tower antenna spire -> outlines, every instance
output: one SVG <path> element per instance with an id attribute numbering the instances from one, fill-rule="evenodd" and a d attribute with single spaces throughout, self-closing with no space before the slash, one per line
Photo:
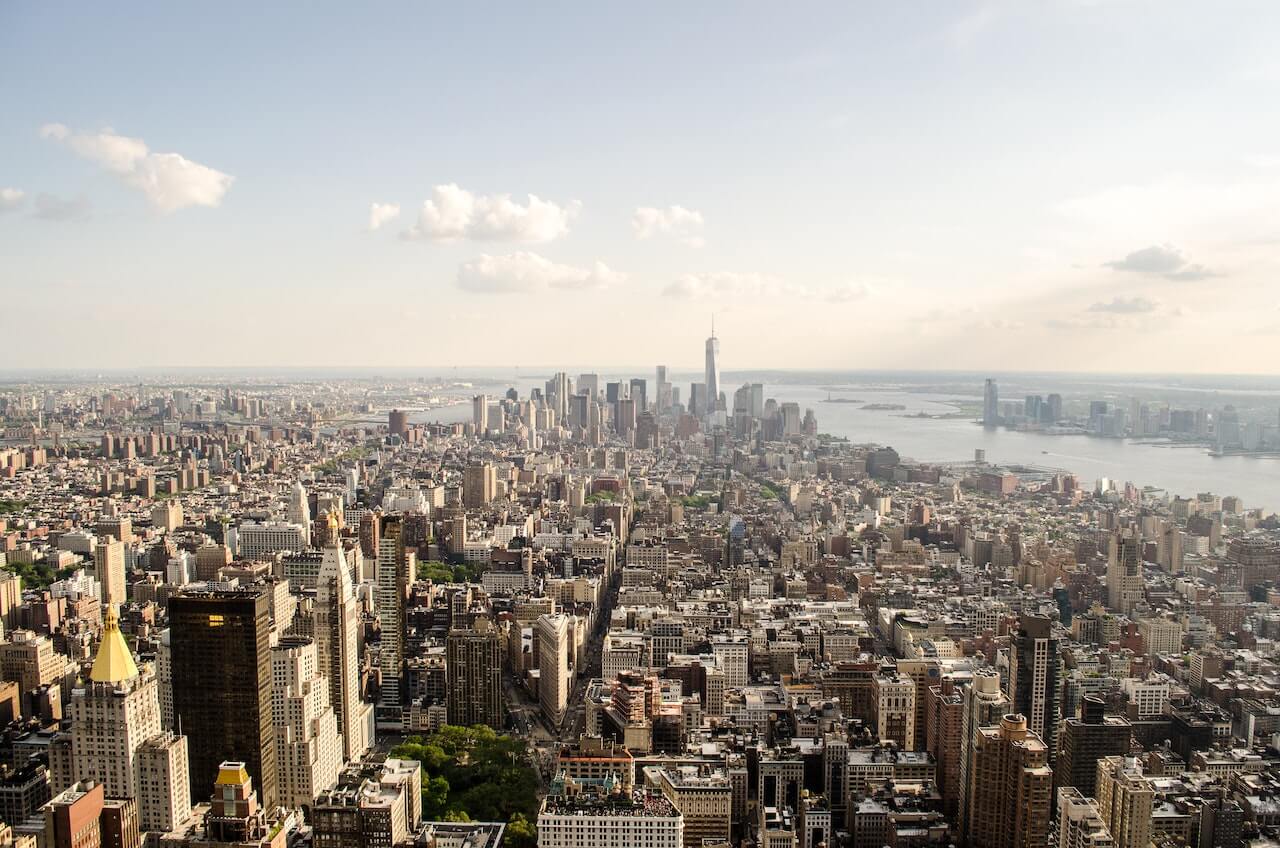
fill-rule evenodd
<path id="1" fill-rule="evenodd" d="M 715 339 L 715 326 L 714 328 L 715 320 L 715 314 L 713 311 L 711 318 L 711 337 Z"/>

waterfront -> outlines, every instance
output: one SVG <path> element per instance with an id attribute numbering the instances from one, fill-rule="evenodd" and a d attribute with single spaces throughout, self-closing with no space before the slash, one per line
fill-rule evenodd
<path id="1" fill-rule="evenodd" d="M 941 415 L 957 412 L 956 402 L 974 400 L 959 394 L 939 394 L 873 385 L 843 386 L 840 392 L 827 392 L 835 384 L 810 385 L 767 383 L 765 396 L 815 410 L 821 432 L 862 442 L 892 446 L 904 457 L 926 462 L 971 461 L 977 448 L 985 451 L 988 462 L 1057 468 L 1076 474 L 1087 487 L 1101 477 L 1160 488 L 1183 497 L 1205 492 L 1242 497 L 1246 507 L 1280 508 L 1280 458 L 1259 455 L 1209 456 L 1205 446 L 1091 437 L 1082 435 L 1047 435 L 1042 433 L 984 429 L 969 418 L 921 418 L 916 414 Z M 415 420 L 452 422 L 470 420 L 471 406 L 467 402 L 414 415 Z M 534 387 L 541 387 L 543 379 L 524 376 L 514 383 L 523 398 Z M 866 404 L 902 405 L 904 410 L 873 410 L 861 408 Z M 857 398 L 862 403 L 827 403 L 827 397 Z M 475 391 L 486 391 L 492 398 L 502 393 L 496 386 L 477 386 Z"/>

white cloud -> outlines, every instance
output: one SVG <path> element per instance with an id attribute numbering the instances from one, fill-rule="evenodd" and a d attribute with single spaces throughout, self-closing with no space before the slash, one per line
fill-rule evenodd
<path id="1" fill-rule="evenodd" d="M 38 219 L 55 222 L 77 222 L 87 220 L 90 216 L 91 205 L 85 197 L 79 197 L 71 199 L 63 199 L 53 195 L 42 193 L 35 198 L 32 216 Z"/>
<path id="2" fill-rule="evenodd" d="M 176 153 L 152 153 L 142 139 L 120 136 L 108 128 L 95 133 L 75 133 L 63 124 L 49 124 L 41 127 L 40 134 L 43 138 L 66 145 L 78 155 L 98 164 L 119 177 L 128 185 L 143 192 L 154 207 L 166 213 L 192 206 L 218 207 L 234 179 L 229 175 L 190 160 Z"/>
<path id="3" fill-rule="evenodd" d="M 875 290 L 866 283 L 849 283 L 829 288 L 814 287 L 794 284 L 773 276 L 756 273 L 744 273 L 728 271 L 683 274 L 663 289 L 662 295 L 670 297 L 692 299 L 726 299 L 783 298 L 808 301 L 823 300 L 834 303 L 852 302 L 872 295 Z"/>
<path id="4" fill-rule="evenodd" d="M 597 261 L 589 269 L 556 263 L 536 253 L 523 251 L 505 255 L 493 255 L 485 254 L 460 266 L 456 280 L 459 287 L 470 292 L 517 294 L 544 291 L 550 289 L 577 290 L 598 289 L 625 282 L 626 276 Z"/>
<path id="5" fill-rule="evenodd" d="M 374 202 L 370 204 L 369 222 L 368 227 L 369 231 L 376 231 L 385 224 L 399 216 L 401 210 L 399 204 L 391 203 L 382 203 Z"/>
<path id="6" fill-rule="evenodd" d="M 0 188 L 0 214 L 18 209 L 25 203 L 26 193 L 22 190 L 10 187 Z"/>
<path id="7" fill-rule="evenodd" d="M 1117 296 L 1108 301 L 1096 302 L 1089 306 L 1087 311 L 1095 313 L 1128 314 L 1135 314 L 1152 313 L 1158 311 L 1161 305 L 1159 301 L 1140 296 L 1127 297 Z"/>
<path id="8" fill-rule="evenodd" d="M 874 294 L 875 290 L 871 285 L 864 283 L 846 283 L 828 291 L 825 299 L 834 303 L 850 302 L 864 299 Z"/>
<path id="9" fill-rule="evenodd" d="M 565 235 L 569 229 L 569 223 L 579 212 L 581 204 L 574 200 L 563 206 L 529 194 L 527 203 L 521 205 L 508 194 L 490 195 L 477 195 L 454 184 L 434 186 L 431 199 L 424 202 L 415 225 L 401 233 L 401 238 L 412 240 L 422 239 L 443 242 L 457 241 L 462 239 L 535 243 L 547 242 Z"/>
<path id="10" fill-rule="evenodd" d="M 1115 270 L 1148 275 L 1155 275 L 1176 281 L 1190 281 L 1206 279 L 1218 275 L 1202 265 L 1192 263 L 1175 247 L 1166 244 L 1152 246 L 1131 252 L 1122 259 L 1104 263 L 1104 266 Z"/>
<path id="11" fill-rule="evenodd" d="M 632 221 L 633 231 L 638 239 L 647 239 L 659 234 L 676 236 L 682 244 L 696 249 L 705 245 L 705 239 L 699 234 L 704 224 L 702 212 L 675 205 L 664 208 L 640 207 L 634 211 Z"/>
<path id="12" fill-rule="evenodd" d="M 1078 315 L 1051 318 L 1045 321 L 1045 326 L 1051 329 L 1075 331 L 1080 330 L 1120 330 L 1139 331 L 1147 328 L 1146 324 L 1139 319 L 1132 316 L 1098 313 L 1090 313 Z"/>

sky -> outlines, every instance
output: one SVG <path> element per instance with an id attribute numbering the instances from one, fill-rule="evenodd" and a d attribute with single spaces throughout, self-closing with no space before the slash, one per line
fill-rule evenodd
<path id="1" fill-rule="evenodd" d="M 966 2 L 943 3 L 270 3 L 82 5 L 12 1 L 0 10 L 0 368 L 208 366 L 573 366 L 654 363 L 696 367 L 714 316 L 723 368 L 921 369 L 1280 373 L 1280 3 Z"/>

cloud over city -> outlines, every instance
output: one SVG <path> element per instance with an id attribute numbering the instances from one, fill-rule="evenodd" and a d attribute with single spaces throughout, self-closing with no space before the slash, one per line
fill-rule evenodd
<path id="1" fill-rule="evenodd" d="M 562 204 L 545 200 L 531 194 L 523 204 L 509 194 L 479 195 L 451 183 L 434 186 L 431 198 L 423 202 L 416 224 L 400 233 L 402 239 L 452 242 L 464 240 L 530 243 L 546 243 L 569 233 L 569 224 L 582 208 L 577 200 Z"/>
<path id="2" fill-rule="evenodd" d="M 589 290 L 605 288 L 625 282 L 626 275 L 611 269 L 599 260 L 588 267 L 580 267 L 554 262 L 535 252 L 519 251 L 508 255 L 483 255 L 460 266 L 457 277 L 458 287 L 468 292 L 494 294 L 523 294 L 552 290 Z"/>
<path id="3" fill-rule="evenodd" d="M 700 233 L 705 221 L 701 212 L 678 205 L 672 205 L 665 208 L 639 207 L 633 212 L 632 227 L 637 239 L 645 240 L 658 235 L 674 236 L 681 243 L 690 247 L 704 247 L 705 240 Z"/>
<path id="4" fill-rule="evenodd" d="M 1133 251 L 1121 259 L 1105 263 L 1104 266 L 1112 270 L 1159 277 L 1174 281 L 1196 281 L 1218 276 L 1215 272 L 1198 263 L 1191 263 L 1183 253 L 1174 247 L 1166 244 L 1152 246 Z"/>
<path id="5" fill-rule="evenodd" d="M 119 135 L 109 128 L 94 132 L 74 132 L 64 124 L 52 123 L 42 126 L 40 137 L 63 145 L 79 156 L 98 165 L 121 180 L 124 184 L 143 193 L 153 207 L 162 212 L 167 213 L 194 206 L 218 207 L 234 181 L 232 176 L 188 159 L 177 153 L 153 153 L 142 139 Z"/>

